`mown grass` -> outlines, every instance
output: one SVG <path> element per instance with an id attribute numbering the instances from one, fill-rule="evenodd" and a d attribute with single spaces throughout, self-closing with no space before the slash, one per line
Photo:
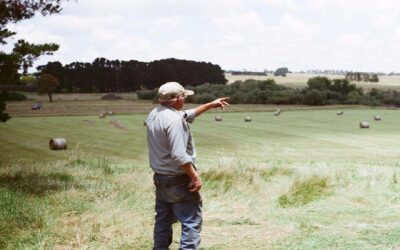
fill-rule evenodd
<path id="1" fill-rule="evenodd" d="M 334 110 L 317 110 L 283 111 L 280 117 L 273 116 L 271 112 L 220 113 L 224 122 L 214 123 L 214 114 L 205 114 L 191 125 L 198 151 L 197 167 L 203 180 L 204 217 L 202 246 L 206 249 L 391 249 L 399 246 L 400 218 L 398 211 L 400 204 L 399 136 L 397 132 L 400 121 L 397 110 L 369 109 L 349 109 L 339 118 Z M 151 249 L 154 216 L 154 191 L 151 171 L 148 166 L 145 132 L 142 122 L 144 115 L 118 116 L 111 117 L 125 126 L 127 130 L 118 129 L 110 123 L 110 118 L 100 119 L 94 116 L 25 118 L 14 118 L 0 126 L 0 140 L 7 143 L 0 144 L 0 248 L 11 249 Z M 55 136 L 67 138 L 68 151 L 51 151 L 48 147 L 48 139 Z M 179 225 L 176 224 L 172 249 L 177 249 L 179 244 Z M 367 130 L 358 129 L 358 122 L 362 119 L 368 120 L 372 127 Z M 384 118 L 379 122 L 372 121 L 376 112 Z M 253 121 L 249 123 L 242 122 L 245 115 L 250 115 Z"/>

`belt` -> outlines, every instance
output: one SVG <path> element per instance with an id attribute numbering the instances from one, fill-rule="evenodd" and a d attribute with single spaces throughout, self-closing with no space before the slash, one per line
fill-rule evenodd
<path id="1" fill-rule="evenodd" d="M 164 174 L 156 173 L 155 171 L 154 175 L 159 176 L 186 176 L 187 174 L 186 173 L 182 173 L 170 174 Z"/>

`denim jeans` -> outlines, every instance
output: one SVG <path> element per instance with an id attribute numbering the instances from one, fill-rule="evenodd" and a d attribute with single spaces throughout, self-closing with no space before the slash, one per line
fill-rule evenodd
<path id="1" fill-rule="evenodd" d="M 172 224 L 178 220 L 182 226 L 182 231 L 180 245 L 180 249 L 199 249 L 200 241 L 200 234 L 202 223 L 202 203 L 200 195 L 198 192 L 193 193 L 189 191 L 188 186 L 190 179 L 188 175 L 171 176 L 155 174 L 153 179 L 156 187 L 156 202 L 155 209 L 156 213 L 154 231 L 154 249 L 160 250 L 163 249 L 169 249 L 169 246 L 172 242 Z"/>

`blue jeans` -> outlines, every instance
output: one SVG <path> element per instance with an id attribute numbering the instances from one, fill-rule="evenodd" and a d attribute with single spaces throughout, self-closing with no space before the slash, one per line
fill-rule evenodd
<path id="1" fill-rule="evenodd" d="M 173 234 L 172 229 L 172 224 L 178 220 L 182 226 L 182 231 L 180 245 L 180 249 L 199 249 L 200 241 L 200 234 L 202 223 L 202 203 L 200 195 L 198 192 L 193 193 L 189 191 L 188 186 L 190 179 L 188 175 L 171 176 L 155 174 L 153 179 L 156 187 L 156 202 L 155 209 L 156 213 L 154 231 L 154 249 L 160 250 L 163 249 L 169 249 L 169 246 L 172 242 L 172 238 Z"/>

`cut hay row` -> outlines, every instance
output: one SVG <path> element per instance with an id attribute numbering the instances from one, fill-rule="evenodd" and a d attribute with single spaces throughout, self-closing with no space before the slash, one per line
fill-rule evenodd
<path id="1" fill-rule="evenodd" d="M 111 121 L 110 123 L 117 128 L 121 130 L 127 131 L 128 129 L 124 126 L 117 120 L 111 120 Z"/>
<path id="2" fill-rule="evenodd" d="M 105 118 L 106 116 L 110 116 L 115 115 L 115 112 L 113 111 L 110 111 L 106 112 L 102 112 L 99 114 L 99 118 Z"/>
<path id="3" fill-rule="evenodd" d="M 147 102 L 124 100 L 104 101 L 101 100 L 97 101 L 54 101 L 53 103 L 43 102 L 40 110 L 34 110 L 30 107 L 36 103 L 31 101 L 17 102 L 7 102 L 6 111 L 11 117 L 26 117 L 49 116 L 58 116 L 81 115 L 94 115 L 98 116 L 102 113 L 109 113 L 110 109 L 115 114 L 128 114 L 147 113 L 155 106 L 151 102 Z"/>

